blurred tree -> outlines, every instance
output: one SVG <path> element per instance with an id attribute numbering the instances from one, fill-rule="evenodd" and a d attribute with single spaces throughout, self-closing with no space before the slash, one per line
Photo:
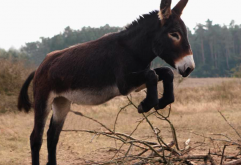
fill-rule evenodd
<path id="1" fill-rule="evenodd" d="M 196 65 L 196 69 L 192 74 L 193 77 L 211 77 L 230 76 L 234 75 L 234 69 L 237 73 L 241 70 L 237 69 L 241 63 L 241 25 L 236 25 L 233 20 L 229 25 L 223 25 L 213 24 L 212 20 L 207 20 L 205 25 L 199 23 L 193 31 L 188 28 L 188 36 L 193 52 Z M 76 44 L 90 41 L 99 38 L 107 33 L 116 32 L 123 30 L 123 28 L 117 27 L 112 27 L 107 24 L 106 25 L 98 28 L 86 27 L 81 28 L 83 29 L 75 30 L 71 29 L 69 26 L 65 28 L 63 32 L 50 38 L 41 37 L 40 41 L 27 43 L 23 48 L 19 51 L 13 49 L 6 51 L 0 48 L 0 58 L 7 58 L 11 59 L 20 58 L 28 58 L 32 60 L 37 65 L 39 65 L 45 57 L 47 53 L 55 50 L 59 50 Z M 166 65 L 162 60 L 156 59 L 153 62 L 153 67 L 162 66 Z"/>

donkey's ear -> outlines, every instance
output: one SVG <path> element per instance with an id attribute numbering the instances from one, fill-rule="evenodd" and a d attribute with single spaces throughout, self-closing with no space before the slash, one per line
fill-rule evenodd
<path id="1" fill-rule="evenodd" d="M 188 1 L 189 0 L 180 0 L 177 5 L 173 8 L 173 10 L 177 15 L 181 16 L 182 12 L 186 5 Z"/>
<path id="2" fill-rule="evenodd" d="M 172 13 L 171 10 L 171 4 L 172 0 L 162 0 L 160 7 L 160 10 L 158 16 L 159 14 L 159 17 L 162 21 L 163 24 L 167 18 L 168 19 Z"/>

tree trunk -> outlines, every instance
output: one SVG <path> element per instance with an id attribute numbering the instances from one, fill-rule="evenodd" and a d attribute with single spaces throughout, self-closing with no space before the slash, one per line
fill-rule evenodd
<path id="1" fill-rule="evenodd" d="M 226 54 L 225 52 L 226 59 L 226 63 L 228 70 L 229 68 L 229 64 L 230 52 L 229 48 L 228 43 L 224 44 L 226 45 L 225 48 L 226 46 L 225 50 L 226 48 Z"/>
<path id="2" fill-rule="evenodd" d="M 202 60 L 203 64 L 205 64 L 205 60 L 204 47 L 203 39 L 201 39 L 201 46 Z"/>
<path id="3" fill-rule="evenodd" d="M 213 47 L 213 43 L 212 39 L 209 43 L 210 51 L 211 55 L 211 59 L 213 63 L 214 61 L 214 52 Z"/>

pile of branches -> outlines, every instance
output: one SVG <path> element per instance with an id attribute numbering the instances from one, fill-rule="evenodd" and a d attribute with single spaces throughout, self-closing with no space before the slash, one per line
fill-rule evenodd
<path id="1" fill-rule="evenodd" d="M 226 135 L 220 134 L 214 134 L 211 136 L 222 136 L 226 138 L 225 140 L 221 139 L 216 139 L 212 137 L 208 137 L 195 133 L 195 135 L 201 136 L 205 139 L 209 139 L 214 143 L 218 141 L 226 142 L 221 151 L 215 152 L 213 153 L 209 150 L 208 154 L 197 155 L 193 155 L 189 152 L 200 146 L 205 143 L 205 142 L 198 146 L 192 147 L 190 145 L 190 138 L 184 143 L 184 147 L 180 149 L 178 142 L 175 128 L 169 119 L 171 112 L 171 105 L 167 115 L 165 116 L 157 111 L 154 111 L 148 114 L 142 114 L 143 118 L 139 120 L 134 130 L 130 134 L 126 134 L 118 132 L 116 132 L 116 126 L 120 113 L 128 107 L 132 106 L 137 109 L 137 107 L 132 101 L 131 97 L 127 97 L 128 101 L 128 104 L 120 109 L 116 117 L 114 127 L 113 129 L 108 128 L 106 125 L 93 118 L 86 116 L 80 112 L 70 111 L 76 115 L 77 115 L 90 120 L 98 124 L 106 130 L 104 131 L 80 130 L 62 130 L 68 132 L 74 131 L 75 132 L 85 132 L 96 135 L 102 135 L 120 142 L 123 144 L 117 149 L 115 154 L 111 160 L 107 162 L 100 162 L 86 163 L 89 164 L 107 165 L 110 164 L 132 164 L 136 165 L 157 164 L 177 164 L 196 165 L 195 161 L 196 162 L 203 162 L 200 164 L 208 164 L 215 165 L 219 164 L 224 165 L 241 165 L 241 143 L 234 141 Z M 166 122 L 169 124 L 172 134 L 172 141 L 168 143 L 164 141 L 160 134 L 160 128 L 154 127 L 150 120 L 149 121 L 150 116 L 154 116 L 158 119 Z M 138 128 L 145 120 L 148 123 L 155 136 L 155 141 L 150 141 L 142 140 L 132 137 Z M 235 147 L 240 151 L 236 155 L 232 156 L 225 155 L 225 149 L 230 146 Z M 237 134 L 241 138 L 239 134 L 220 111 L 219 112 L 224 119 Z M 119 157 L 119 154 L 127 144 L 128 146 L 123 155 Z M 131 154 L 131 149 L 138 148 L 139 153 Z"/>

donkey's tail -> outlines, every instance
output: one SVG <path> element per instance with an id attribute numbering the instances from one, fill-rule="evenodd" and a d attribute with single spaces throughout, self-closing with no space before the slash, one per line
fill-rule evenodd
<path id="1" fill-rule="evenodd" d="M 24 83 L 21 89 L 18 99 L 18 107 L 19 111 L 22 111 L 23 108 L 25 112 L 28 113 L 30 111 L 31 107 L 31 103 L 29 99 L 28 92 L 28 88 L 31 82 L 34 77 L 35 73 L 35 71 L 31 73 Z"/>

